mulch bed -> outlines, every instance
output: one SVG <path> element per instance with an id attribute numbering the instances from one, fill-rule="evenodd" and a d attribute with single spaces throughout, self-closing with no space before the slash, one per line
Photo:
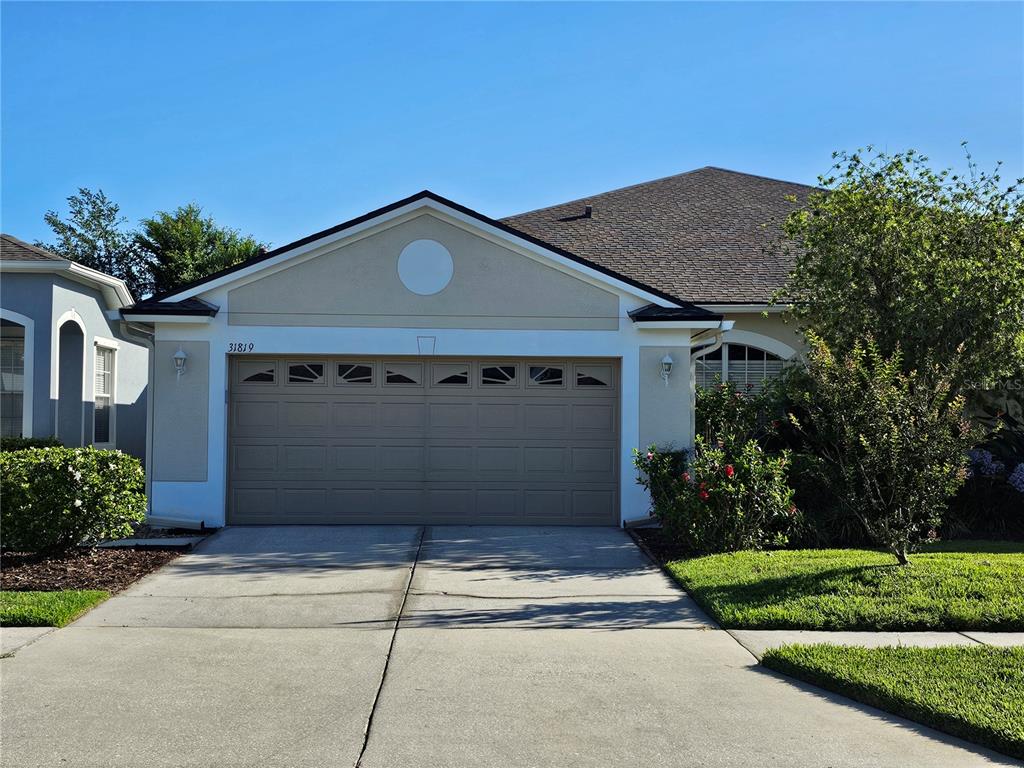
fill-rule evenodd
<path id="1" fill-rule="evenodd" d="M 123 590 L 143 577 L 180 556 L 181 552 L 163 550 L 105 549 L 85 549 L 54 556 L 43 556 L 32 553 L 0 552 L 0 589 L 11 591 L 104 590 L 113 593 Z"/>
<path id="2" fill-rule="evenodd" d="M 665 534 L 664 528 L 636 528 L 629 530 L 630 534 L 641 540 L 659 564 L 663 565 L 668 562 L 681 559 L 686 556 L 678 544 Z"/>

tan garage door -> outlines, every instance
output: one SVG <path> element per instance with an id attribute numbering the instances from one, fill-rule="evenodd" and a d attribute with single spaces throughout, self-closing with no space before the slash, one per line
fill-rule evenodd
<path id="1" fill-rule="evenodd" d="M 272 359 L 242 356 L 230 359 L 229 524 L 348 523 L 458 523 L 610 525 L 619 521 L 619 367 L 617 361 L 592 359 L 495 359 L 306 357 Z"/>

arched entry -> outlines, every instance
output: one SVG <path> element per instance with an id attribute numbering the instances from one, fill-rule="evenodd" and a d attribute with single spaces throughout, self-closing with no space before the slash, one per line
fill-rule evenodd
<path id="1" fill-rule="evenodd" d="M 59 327 L 57 407 L 57 437 L 65 446 L 83 446 L 84 418 L 83 386 L 85 341 L 83 329 L 76 320 L 68 320 Z"/>

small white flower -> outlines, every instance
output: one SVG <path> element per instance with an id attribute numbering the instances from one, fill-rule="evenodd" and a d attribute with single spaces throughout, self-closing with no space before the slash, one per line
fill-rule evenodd
<path id="1" fill-rule="evenodd" d="M 75 499 L 74 504 L 75 507 L 77 508 L 82 506 L 82 501 L 79 499 Z"/>

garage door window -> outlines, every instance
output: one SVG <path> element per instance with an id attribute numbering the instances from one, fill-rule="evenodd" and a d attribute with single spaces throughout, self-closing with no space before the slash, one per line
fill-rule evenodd
<path id="1" fill-rule="evenodd" d="M 448 364 L 444 364 L 433 364 L 432 369 L 433 385 L 456 386 L 469 386 L 469 363 Z"/>
<path id="2" fill-rule="evenodd" d="M 288 367 L 288 384 L 324 384 L 324 363 L 291 363 Z"/>
<path id="3" fill-rule="evenodd" d="M 240 383 L 251 384 L 274 384 L 276 379 L 275 373 L 277 368 L 273 362 L 261 361 L 239 361 L 238 366 L 238 379 Z"/>
<path id="4" fill-rule="evenodd" d="M 417 363 L 409 363 L 405 364 L 390 364 L 385 367 L 385 385 L 413 385 L 418 386 L 422 384 L 422 365 Z"/>
<path id="5" fill-rule="evenodd" d="M 349 384 L 356 384 L 373 385 L 373 365 L 366 363 L 342 363 L 338 365 L 337 372 L 338 383 L 342 385 Z"/>
<path id="6" fill-rule="evenodd" d="M 535 386 L 554 386 L 561 387 L 564 383 L 564 375 L 562 367 L 552 366 L 530 366 L 530 385 Z"/>
<path id="7" fill-rule="evenodd" d="M 575 382 L 577 387 L 609 387 L 612 379 L 611 368 L 607 366 L 576 366 L 575 373 Z"/>
<path id="8" fill-rule="evenodd" d="M 496 365 L 490 366 L 486 365 L 481 368 L 481 384 L 485 386 L 515 386 L 517 382 L 517 367 L 514 365 Z"/>

